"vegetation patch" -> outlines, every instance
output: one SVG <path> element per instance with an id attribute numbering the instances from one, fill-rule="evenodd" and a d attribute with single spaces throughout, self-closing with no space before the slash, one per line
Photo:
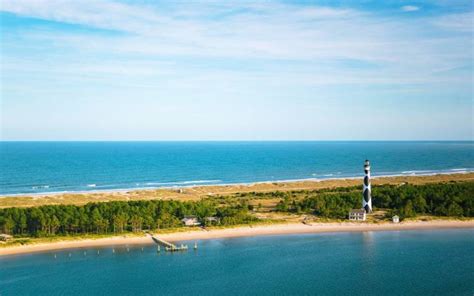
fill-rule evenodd
<path id="1" fill-rule="evenodd" d="M 27 243 L 29 237 L 43 238 L 60 236 L 65 237 L 91 235 L 106 235 L 126 233 L 139 233 L 144 230 L 155 231 L 185 229 L 181 219 L 187 216 L 195 216 L 203 227 L 225 227 L 258 223 L 272 223 L 276 221 L 285 221 L 289 222 L 308 217 L 314 221 L 341 221 L 346 218 L 350 209 L 361 208 L 361 186 L 350 187 L 328 189 L 237 193 L 229 195 L 204 198 L 198 201 L 160 200 L 118 201 L 89 203 L 85 205 L 50 205 L 27 208 L 10 208 L 0 209 L 0 232 L 15 235 L 14 243 L 18 244 Z M 402 219 L 417 217 L 426 220 L 436 217 L 474 217 L 474 181 L 438 183 L 419 185 L 406 184 L 396 185 L 380 185 L 372 187 L 374 213 L 368 221 L 375 223 L 397 214 Z"/>

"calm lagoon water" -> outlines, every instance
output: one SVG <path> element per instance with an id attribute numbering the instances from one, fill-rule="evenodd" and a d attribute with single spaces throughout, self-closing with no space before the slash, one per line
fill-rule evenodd
<path id="1" fill-rule="evenodd" d="M 96 249 L 81 249 L 0 258 L 0 292 L 1 296 L 12 295 L 468 295 L 472 296 L 474 292 L 474 228 L 461 230 L 405 231 L 314 234 L 239 238 L 198 241 L 199 249 L 185 253 L 157 253 L 154 246 L 132 247 L 128 253 L 125 247 L 116 247 L 116 252 L 112 253 L 112 247 L 102 248 L 99 256 Z"/>
<path id="2" fill-rule="evenodd" d="M 438 172 L 455 172 L 474 171 L 474 142 L 468 142 L 0 142 L 0 194 L 38 193 L 53 192 L 124 189 L 235 183 L 316 178 L 320 179 L 362 176 L 362 163 L 367 158 L 371 159 L 373 175 L 396 175 L 428 174 Z"/>

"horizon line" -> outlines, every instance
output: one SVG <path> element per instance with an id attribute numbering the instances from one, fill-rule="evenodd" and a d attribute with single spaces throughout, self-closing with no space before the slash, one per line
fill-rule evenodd
<path id="1" fill-rule="evenodd" d="M 349 139 L 327 140 L 314 139 L 304 140 L 277 139 L 273 140 L 251 140 L 247 139 L 227 140 L 229 139 L 221 140 L 188 140 L 184 139 L 176 140 L 159 139 L 153 140 L 137 140 L 133 139 L 107 140 L 94 140 L 90 139 L 84 140 L 79 139 L 69 140 L 63 140 L 59 139 L 51 140 L 30 140 L 26 139 L 16 140 L 4 140 L 0 139 L 0 142 L 474 142 L 474 139 L 389 139 L 379 139 L 375 140 L 371 139 Z"/>

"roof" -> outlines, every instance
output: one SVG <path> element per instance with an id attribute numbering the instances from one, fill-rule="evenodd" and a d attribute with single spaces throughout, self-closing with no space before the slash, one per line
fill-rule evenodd
<path id="1" fill-rule="evenodd" d="M 366 213 L 364 209 L 353 209 L 348 213 L 360 214 L 364 214 Z"/>
<path id="2" fill-rule="evenodd" d="M 194 216 L 186 216 L 182 219 L 180 220 L 182 221 L 195 220 L 198 218 Z"/>

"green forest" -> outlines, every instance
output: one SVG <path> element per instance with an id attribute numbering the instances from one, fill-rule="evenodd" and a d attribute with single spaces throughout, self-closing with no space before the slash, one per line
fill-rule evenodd
<path id="1" fill-rule="evenodd" d="M 26 208 L 10 208 L 0 209 L 0 232 L 21 236 L 44 237 L 50 236 L 93 233 L 108 234 L 183 227 L 182 218 L 189 215 L 196 216 L 205 227 L 209 222 L 205 217 L 216 217 L 219 225 L 232 225 L 253 223 L 260 220 L 252 213 L 257 209 L 250 202 L 256 203 L 260 199 L 272 199 L 276 198 L 280 200 L 272 211 L 289 213 L 312 214 L 318 217 L 341 219 L 347 218 L 348 211 L 361 206 L 361 187 L 349 187 L 322 190 L 258 193 L 243 193 L 230 196 L 211 197 L 196 201 L 158 200 L 130 201 L 126 202 L 120 201 L 87 204 L 82 206 L 70 205 L 54 205 Z M 453 182 L 446 183 L 419 185 L 382 185 L 372 187 L 372 198 L 374 209 L 385 209 L 388 215 L 398 214 L 402 219 L 419 215 L 425 215 L 459 217 L 474 217 L 474 182 Z"/>
<path id="2" fill-rule="evenodd" d="M 183 226 L 181 219 L 188 215 L 195 215 L 204 226 L 209 223 L 206 217 L 217 217 L 220 224 L 224 225 L 247 224 L 258 220 L 248 213 L 248 209 L 241 206 L 220 206 L 214 201 L 207 199 L 196 202 L 185 202 L 170 200 L 129 201 L 129 202 L 118 201 L 99 203 L 90 203 L 83 206 L 67 205 L 52 205 L 28 208 L 8 208 L 0 210 L 0 228 L 3 232 L 8 234 L 25 235 L 37 237 L 69 234 L 90 233 L 104 234 L 111 233 L 134 232 L 179 227 Z"/>
<path id="3" fill-rule="evenodd" d="M 450 183 L 443 183 L 420 185 L 412 185 L 408 184 L 398 185 L 389 185 L 373 186 L 372 191 L 372 201 L 374 210 L 381 209 L 388 210 L 388 216 L 397 214 L 402 218 L 414 217 L 418 215 L 425 215 L 459 217 L 474 217 L 474 182 L 454 182 Z M 278 211 L 304 212 L 328 218 L 346 218 L 349 210 L 361 207 L 361 189 L 358 187 L 351 187 L 347 188 L 340 188 L 332 190 L 325 190 L 317 192 L 306 192 L 306 196 L 302 199 L 294 199 L 295 195 L 285 195 L 277 206 Z"/>

